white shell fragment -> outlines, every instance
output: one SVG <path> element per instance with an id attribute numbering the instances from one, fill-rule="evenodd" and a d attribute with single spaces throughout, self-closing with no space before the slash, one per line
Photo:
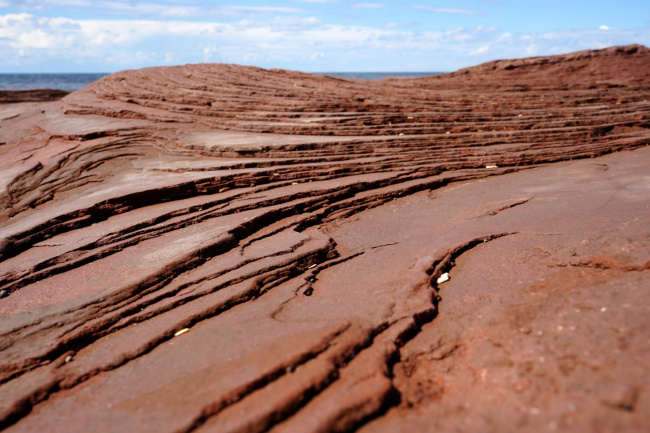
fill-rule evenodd
<path id="1" fill-rule="evenodd" d="M 496 165 L 488 165 L 487 164 L 486 169 L 491 169 L 498 168 L 498 166 Z"/>
<path id="2" fill-rule="evenodd" d="M 182 329 L 178 331 L 174 334 L 175 337 L 179 336 L 189 331 L 189 328 L 186 328 Z"/>
<path id="3" fill-rule="evenodd" d="M 445 282 L 449 280 L 450 278 L 448 273 L 443 273 L 437 280 L 437 284 L 440 284 Z"/>

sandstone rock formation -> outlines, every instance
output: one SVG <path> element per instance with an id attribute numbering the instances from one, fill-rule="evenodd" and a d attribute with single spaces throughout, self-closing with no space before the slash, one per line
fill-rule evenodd
<path id="1" fill-rule="evenodd" d="M 639 45 L 549 57 L 495 62 L 440 76 L 368 82 L 294 72 L 211 64 L 124 71 L 106 77 L 55 102 L 0 106 L 0 428 L 9 432 L 136 431 L 140 432 L 481 431 L 642 431 L 650 422 L 648 290 L 650 283 L 650 50 Z"/>

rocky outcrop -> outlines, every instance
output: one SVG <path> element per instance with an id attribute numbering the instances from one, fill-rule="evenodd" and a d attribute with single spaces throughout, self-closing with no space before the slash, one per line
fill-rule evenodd
<path id="1" fill-rule="evenodd" d="M 650 52 L 645 47 L 631 46 L 554 57 L 495 62 L 440 76 L 367 82 L 286 71 L 213 64 L 143 69 L 112 74 L 66 97 L 0 120 L 0 396 L 0 425 L 8 431 L 181 431 L 185 432 L 340 431 L 518 431 L 565 430 L 640 431 L 650 420 L 647 301 L 650 284 L 648 171 L 650 167 Z"/>
<path id="2" fill-rule="evenodd" d="M 447 81 L 451 76 L 456 80 L 467 82 L 473 81 L 478 85 L 485 85 L 484 76 L 492 86 L 519 85 L 525 88 L 533 87 L 544 88 L 546 80 L 552 76 L 552 86 L 565 86 L 577 89 L 611 88 L 630 85 L 647 83 L 650 78 L 650 72 L 646 67 L 646 59 L 650 52 L 649 48 L 639 45 L 629 45 L 596 50 L 588 50 L 548 57 L 534 57 L 491 61 L 477 66 L 459 70 L 445 77 Z"/>

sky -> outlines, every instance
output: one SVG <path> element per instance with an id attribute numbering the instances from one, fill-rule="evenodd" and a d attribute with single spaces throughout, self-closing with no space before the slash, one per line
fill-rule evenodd
<path id="1" fill-rule="evenodd" d="M 111 72 L 153 66 L 216 62 L 316 72 L 446 72 L 496 59 L 549 55 L 635 43 L 650 46 L 650 0 L 589 0 L 522 0 L 392 1 L 296 0 L 282 1 L 260 0 L 222 1 L 198 0 L 0 0 L 0 73 L 33 73 Z"/>

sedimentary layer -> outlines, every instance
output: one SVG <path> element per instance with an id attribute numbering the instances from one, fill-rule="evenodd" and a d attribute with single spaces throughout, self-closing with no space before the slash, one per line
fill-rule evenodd
<path id="1" fill-rule="evenodd" d="M 522 431 L 563 430 L 639 431 L 650 422 L 648 288 L 650 284 L 650 49 L 637 45 L 551 57 L 498 61 L 440 76 L 362 81 L 288 71 L 216 64 L 153 68 L 115 73 L 57 101 L 0 108 L 0 427 L 9 431 L 275 432 L 288 431 Z"/>

